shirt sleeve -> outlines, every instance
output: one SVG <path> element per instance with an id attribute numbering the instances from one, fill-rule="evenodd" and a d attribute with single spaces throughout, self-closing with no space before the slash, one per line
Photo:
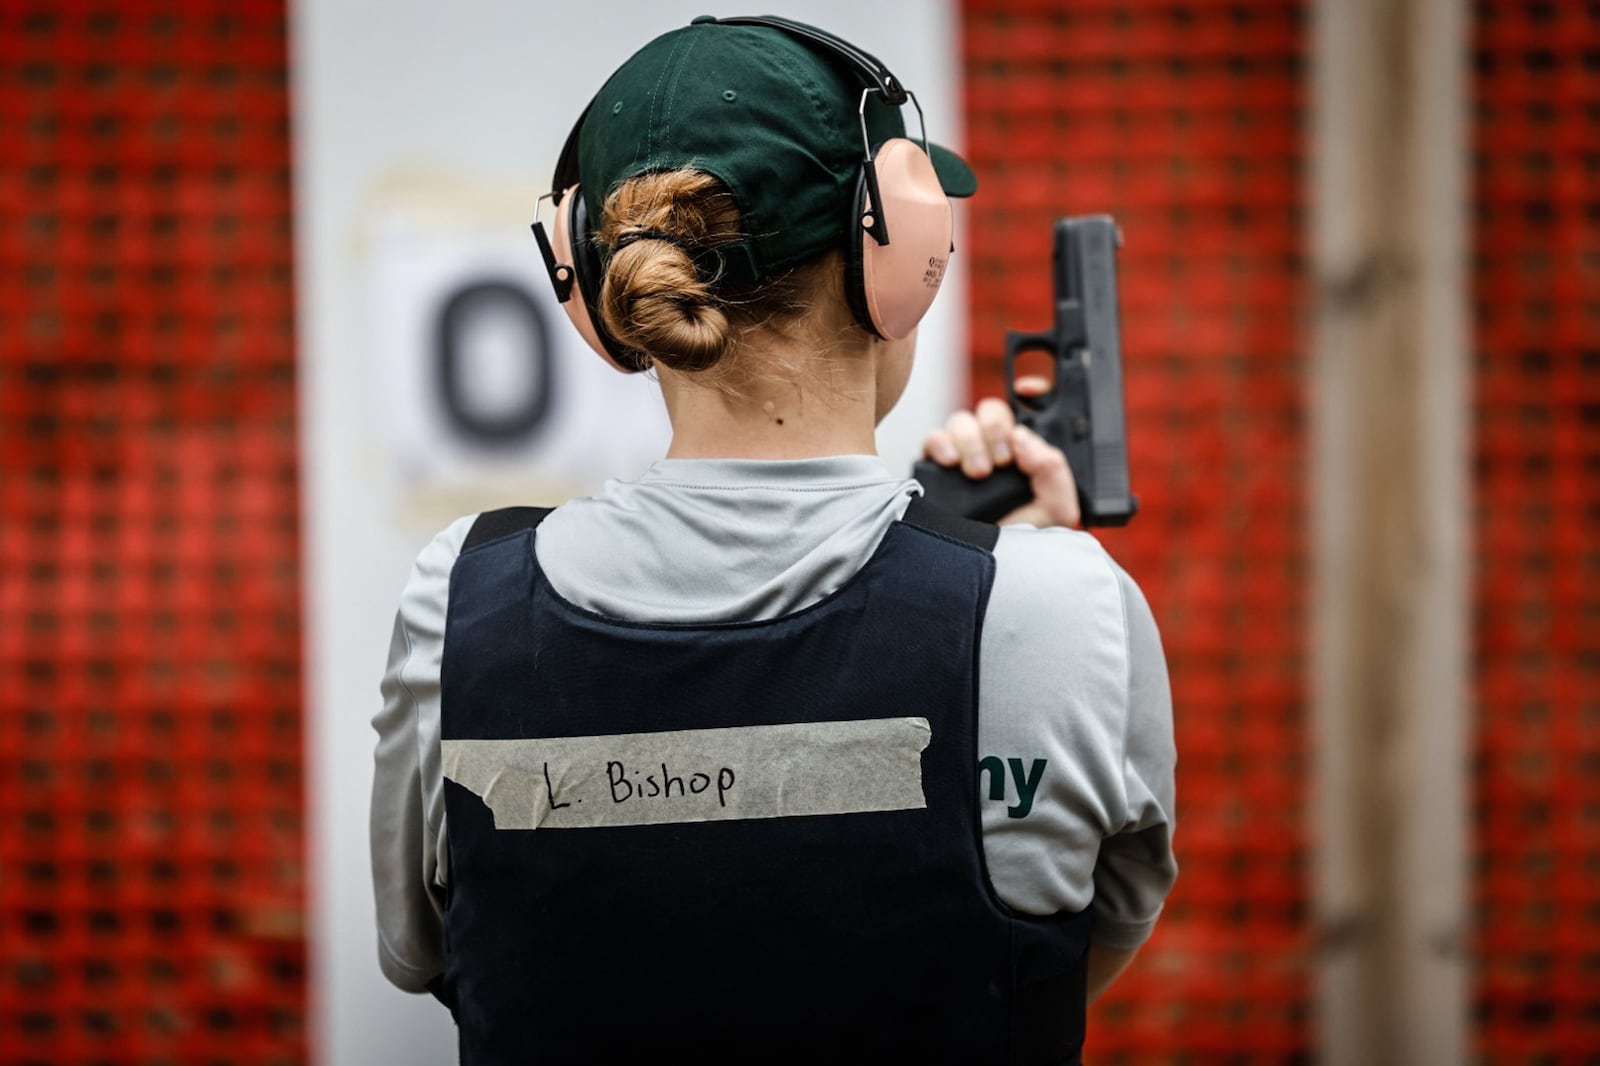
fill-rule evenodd
<path id="1" fill-rule="evenodd" d="M 403 990 L 419 993 L 444 970 L 442 935 L 445 872 L 440 867 L 443 842 L 443 788 L 440 770 L 440 672 L 450 572 L 471 524 L 471 517 L 458 521 L 434 539 L 419 555 L 402 594 L 380 689 L 383 705 L 372 721 L 377 737 L 370 821 L 370 842 L 381 970 L 387 979 Z"/>
<path id="2" fill-rule="evenodd" d="M 1128 710 L 1122 768 L 1126 804 L 1122 826 L 1102 841 L 1094 872 L 1095 943 L 1125 951 L 1140 946 L 1150 935 L 1179 870 L 1171 847 L 1175 820 L 1175 761 L 1171 697 L 1165 658 L 1155 621 L 1145 598 L 1131 578 L 1118 567 L 1127 633 L 1129 669 Z"/>

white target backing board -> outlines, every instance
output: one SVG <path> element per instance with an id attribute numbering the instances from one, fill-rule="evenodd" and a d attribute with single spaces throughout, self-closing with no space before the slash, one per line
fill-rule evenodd
<path id="1" fill-rule="evenodd" d="M 374 210 L 361 248 L 365 262 L 371 379 L 382 388 L 384 470 L 416 512 L 450 521 L 447 502 L 474 496 L 555 505 L 612 477 L 635 476 L 665 452 L 671 433 L 656 382 L 648 375 L 623 375 L 595 356 L 571 326 L 556 298 L 527 222 L 536 193 L 531 187 L 516 195 L 459 181 L 435 180 L 390 188 Z"/>

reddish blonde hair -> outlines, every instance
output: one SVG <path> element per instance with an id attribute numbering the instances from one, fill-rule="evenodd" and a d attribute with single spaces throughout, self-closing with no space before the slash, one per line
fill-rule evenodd
<path id="1" fill-rule="evenodd" d="M 679 372 L 702 372 L 718 365 L 742 331 L 757 325 L 773 325 L 807 310 L 816 296 L 818 260 L 752 286 L 732 287 L 705 273 L 695 258 L 743 237 L 739 210 L 732 194 L 720 180 L 702 171 L 682 169 L 639 175 L 620 184 L 606 197 L 598 239 L 613 250 L 600 291 L 599 306 L 606 329 L 621 343 L 647 354 L 654 361 Z"/>

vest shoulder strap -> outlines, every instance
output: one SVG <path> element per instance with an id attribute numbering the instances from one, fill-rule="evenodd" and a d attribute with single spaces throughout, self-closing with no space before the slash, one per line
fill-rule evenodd
<path id="1" fill-rule="evenodd" d="M 911 501 L 902 520 L 914 526 L 970 544 L 986 552 L 992 552 L 999 537 L 999 527 L 995 524 L 976 521 L 942 509 L 921 496 L 914 496 Z"/>
<path id="2" fill-rule="evenodd" d="M 463 553 L 473 548 L 507 536 L 537 527 L 554 508 L 517 506 L 482 512 L 474 522 L 461 549 Z"/>

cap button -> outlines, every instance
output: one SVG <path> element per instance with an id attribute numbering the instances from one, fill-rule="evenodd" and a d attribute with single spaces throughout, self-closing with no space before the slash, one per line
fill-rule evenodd
<path id="1" fill-rule="evenodd" d="M 696 25 L 714 23 L 718 21 L 717 16 L 707 15 L 696 16 L 691 22 L 691 25 Z"/>

